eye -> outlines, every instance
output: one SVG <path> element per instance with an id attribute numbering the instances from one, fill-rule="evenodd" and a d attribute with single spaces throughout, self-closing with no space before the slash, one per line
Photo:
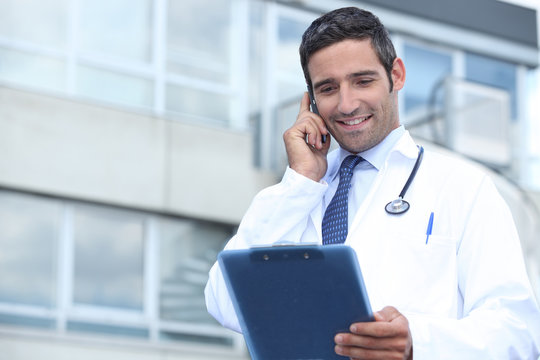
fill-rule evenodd
<path id="1" fill-rule="evenodd" d="M 373 79 L 360 79 L 357 81 L 357 85 L 363 86 L 367 86 L 368 85 L 374 81 Z"/>
<path id="2" fill-rule="evenodd" d="M 323 86 L 325 87 L 321 87 L 319 91 L 322 94 L 327 94 L 333 91 L 334 87 L 332 86 Z"/>

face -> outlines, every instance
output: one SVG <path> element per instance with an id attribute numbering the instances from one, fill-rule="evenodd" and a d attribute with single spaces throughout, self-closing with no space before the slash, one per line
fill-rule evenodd
<path id="1" fill-rule="evenodd" d="M 370 38 L 363 40 L 345 40 L 324 48 L 314 53 L 309 60 L 308 65 L 318 109 L 329 131 L 342 148 L 352 153 L 358 153 L 369 149 L 381 142 L 390 132 L 399 126 L 397 91 L 403 87 L 405 76 L 405 71 L 402 60 L 397 58 L 394 63 L 391 75 L 394 83 L 394 90 L 390 93 L 390 83 L 385 70 L 372 47 Z"/>

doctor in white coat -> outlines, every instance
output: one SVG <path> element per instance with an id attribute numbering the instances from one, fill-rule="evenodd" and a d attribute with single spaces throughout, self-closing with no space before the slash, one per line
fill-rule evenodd
<path id="1" fill-rule="evenodd" d="M 335 335 L 335 353 L 354 359 L 538 359 L 540 349 L 540 313 L 527 277 L 517 233 L 509 210 L 489 178 L 472 164 L 427 151 L 405 197 L 412 206 L 402 215 L 392 215 L 385 211 L 386 204 L 397 197 L 410 175 L 419 154 L 418 148 L 399 121 L 398 92 L 405 85 L 405 65 L 396 55 L 386 29 L 372 13 L 355 8 L 334 10 L 314 21 L 303 36 L 300 54 L 306 80 L 312 88 L 320 115 L 310 112 L 307 92 L 302 101 L 296 122 L 284 135 L 289 164 L 281 183 L 259 192 L 245 215 L 237 233 L 227 244 L 226 249 L 237 249 L 282 241 L 322 243 L 322 222 L 325 211 L 338 187 L 340 164 L 347 155 L 355 154 L 364 159 L 354 169 L 348 200 L 348 234 L 344 243 L 356 250 L 372 307 L 377 310 L 374 322 L 351 324 L 349 332 Z M 225 326 L 240 332 L 238 321 L 217 262 L 211 269 L 205 293 L 208 311 Z M 339 149 L 329 153 L 330 139 L 321 141 L 328 133 L 339 143 Z"/>

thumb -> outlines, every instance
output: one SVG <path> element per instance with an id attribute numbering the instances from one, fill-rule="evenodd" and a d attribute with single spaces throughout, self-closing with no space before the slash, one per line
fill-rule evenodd
<path id="1" fill-rule="evenodd" d="M 373 314 L 375 319 L 375 321 L 383 321 L 390 322 L 401 315 L 401 313 L 395 308 L 391 306 L 386 306 L 388 307 L 385 307 L 381 310 Z"/>

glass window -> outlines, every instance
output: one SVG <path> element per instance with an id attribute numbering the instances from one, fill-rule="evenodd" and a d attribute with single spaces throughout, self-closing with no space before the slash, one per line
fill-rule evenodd
<path id="1" fill-rule="evenodd" d="M 502 89 L 509 92 L 511 100 L 511 112 L 513 119 L 517 118 L 517 100 L 516 83 L 517 79 L 516 69 L 516 65 L 499 60 L 479 55 L 468 53 L 466 56 L 466 79 L 472 81 Z"/>
<path id="2" fill-rule="evenodd" d="M 65 89 L 66 85 L 66 69 L 65 62 L 60 60 L 40 55 L 13 50 L 0 48 L 0 79 L 5 81 L 28 86 L 35 86 L 46 89 L 59 91 Z"/>
<path id="3" fill-rule="evenodd" d="M 126 212 L 87 206 L 76 206 L 74 214 L 73 234 L 74 252 L 73 301 L 77 304 L 81 304 L 143 311 L 143 270 L 144 232 L 143 217 Z"/>
<path id="4" fill-rule="evenodd" d="M 404 60 L 407 73 L 407 78 L 404 90 L 405 111 L 407 115 L 419 114 L 424 115 L 430 105 L 431 97 L 434 96 L 435 101 L 435 105 L 441 105 L 443 97 L 438 95 L 438 91 L 443 87 L 441 82 L 446 77 L 452 73 L 452 57 L 448 54 L 437 51 L 408 44 L 404 46 Z"/>
<path id="5" fill-rule="evenodd" d="M 138 60 L 150 63 L 151 59 L 152 7 L 151 0 L 108 0 L 104 1 L 88 0 L 80 0 L 80 6 L 79 19 L 80 23 L 79 44 L 80 50 L 108 55 L 133 60 Z"/>
<path id="6" fill-rule="evenodd" d="M 231 42 L 231 0 L 170 0 L 168 9 L 167 50 L 167 67 L 168 71 L 176 74 L 218 82 L 225 84 L 229 83 L 229 77 Z"/>
<path id="7" fill-rule="evenodd" d="M 94 99 L 121 104 L 132 105 L 144 108 L 151 108 L 153 103 L 153 82 L 148 80 L 133 76 L 118 73 L 111 71 L 84 66 L 78 66 L 77 90 L 77 94 Z"/>
<path id="8" fill-rule="evenodd" d="M 227 124 L 230 112 L 230 96 L 223 94 L 219 94 L 207 91 L 172 85 L 167 86 L 166 105 L 167 109 L 173 113 L 190 116 L 194 116 L 198 118 L 205 118 L 212 121 L 216 121 L 223 124 Z"/>
<path id="9" fill-rule="evenodd" d="M 301 74 L 301 79 L 303 79 L 303 74 L 300 62 L 298 51 L 303 33 L 310 24 L 299 19 L 292 18 L 282 15 L 278 20 L 278 47 L 276 55 L 276 59 L 279 69 L 294 74 Z"/>
<path id="10" fill-rule="evenodd" d="M 218 252 L 222 250 L 226 241 L 232 236 L 230 227 L 192 221 L 183 221 L 164 219 L 161 221 L 160 264 L 160 318 L 164 320 L 198 323 L 215 323 L 206 310 L 204 296 L 204 290 L 208 277 L 208 273 L 211 267 L 216 260 Z"/>
<path id="11" fill-rule="evenodd" d="M 278 20 L 278 45 L 275 57 L 279 75 L 276 89 L 279 89 L 277 96 L 280 102 L 286 102 L 296 98 L 299 100 L 304 91 L 306 91 L 306 86 L 304 77 L 300 62 L 298 51 L 302 36 L 306 28 L 310 25 L 310 21 L 304 16 L 289 16 L 289 14 L 281 14 Z"/>
<path id="12" fill-rule="evenodd" d="M 0 325 L 30 327 L 54 330 L 63 328 L 72 333 L 109 335 L 145 339 L 152 337 L 150 329 L 154 326 L 158 341 L 168 342 L 175 341 L 234 346 L 234 338 L 220 332 L 208 333 L 208 328 L 218 324 L 206 311 L 204 292 L 209 270 L 232 233 L 232 227 L 208 222 L 157 216 L 156 232 L 145 231 L 145 225 L 150 219 L 150 214 L 95 205 L 68 202 L 8 191 L 0 191 Z M 158 300 L 153 309 L 145 301 L 150 298 Z M 148 257 L 158 268 L 145 268 Z M 58 306 L 57 297 L 67 300 L 66 306 Z M 65 268 L 69 274 L 59 274 L 59 268 Z M 69 280 L 58 283 L 58 278 Z"/>
<path id="13" fill-rule="evenodd" d="M 260 116 L 262 100 L 261 97 L 263 92 L 264 66 L 265 47 L 264 20 L 264 16 L 265 2 L 250 2 L 249 11 L 249 82 L 248 100 L 249 112 L 255 116 Z"/>
<path id="14" fill-rule="evenodd" d="M 100 333 L 101 335 L 105 334 L 115 336 L 145 338 L 149 338 L 149 331 L 144 328 L 140 328 L 123 326 L 89 323 L 78 321 L 69 321 L 66 326 L 67 330 L 74 332 L 83 333 Z"/>
<path id="15" fill-rule="evenodd" d="M 57 280 L 58 225 L 61 214 L 61 204 L 55 201 L 37 197 L 4 191 L 0 191 L 0 302 L 31 305 L 52 308 L 56 306 Z M 1 323 L 6 319 L 0 319 Z"/>
<path id="16" fill-rule="evenodd" d="M 64 48 L 67 43 L 67 26 L 69 17 L 67 13 L 68 5 L 68 0 L 50 0 L 46 1 L 24 0 L 2 0 L 0 3 L 0 35 L 10 39 L 28 41 L 43 46 L 57 48 Z"/>

